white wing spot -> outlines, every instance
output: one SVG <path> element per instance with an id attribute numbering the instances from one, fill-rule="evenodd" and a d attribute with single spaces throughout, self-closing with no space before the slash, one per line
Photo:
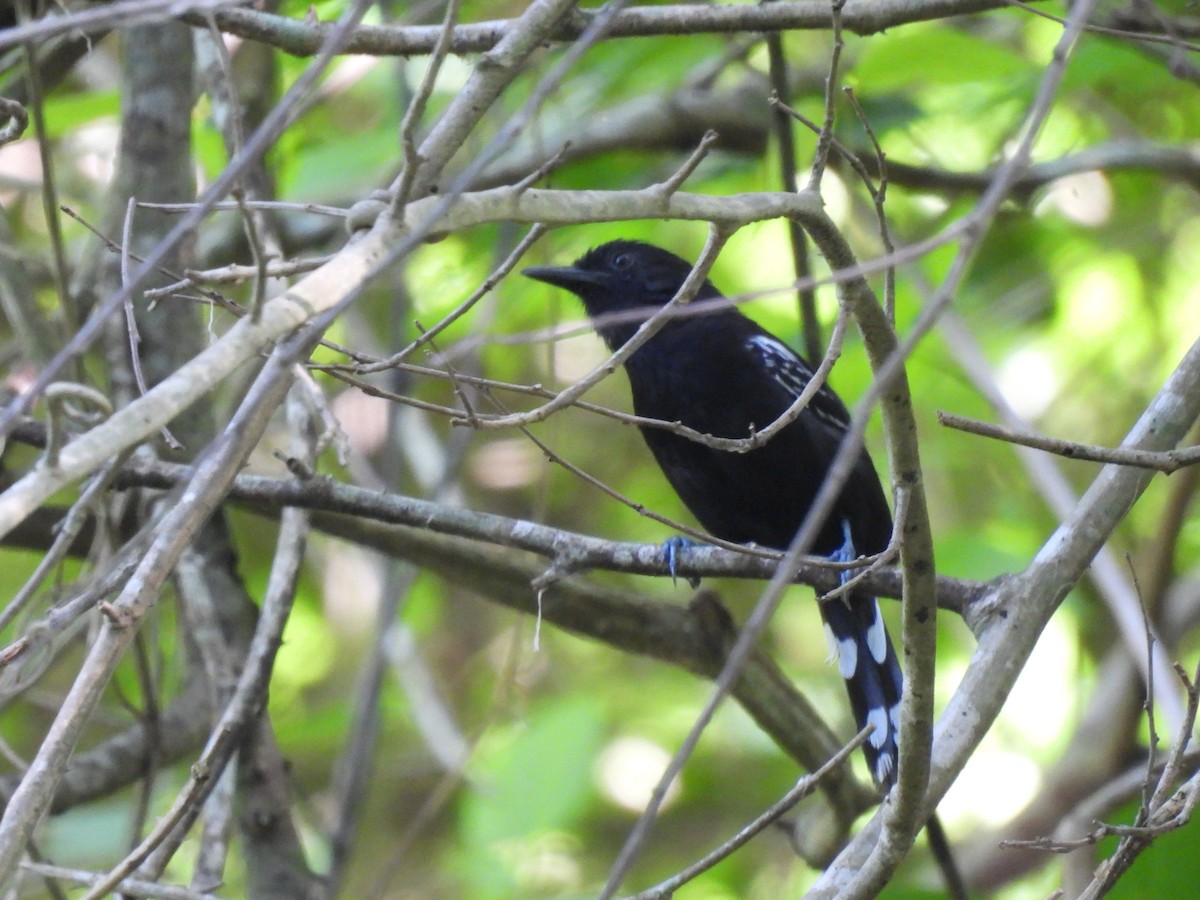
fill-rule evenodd
<path id="1" fill-rule="evenodd" d="M 789 347 L 777 339 L 764 335 L 754 335 L 747 339 L 747 346 L 756 351 L 768 374 L 795 399 L 803 392 L 814 376 L 814 370 Z M 808 405 L 808 411 L 821 420 L 840 430 L 849 424 L 848 418 L 836 414 L 817 401 L 820 394 L 829 391 L 828 386 L 822 386 L 821 390 Z"/>
<path id="2" fill-rule="evenodd" d="M 804 390 L 813 376 L 813 372 L 802 359 L 781 342 L 763 335 L 754 335 L 748 339 L 748 343 L 759 351 L 762 361 L 774 379 L 789 392 L 797 396 Z"/>

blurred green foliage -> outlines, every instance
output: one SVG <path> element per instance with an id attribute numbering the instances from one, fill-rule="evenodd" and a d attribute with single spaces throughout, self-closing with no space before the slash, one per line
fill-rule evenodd
<path id="1" fill-rule="evenodd" d="M 593 896 L 635 818 L 613 799 L 597 762 L 619 738 L 636 737 L 671 753 L 690 728 L 709 688 L 689 675 L 544 627 L 534 645 L 534 623 L 427 573 L 418 578 L 401 605 L 442 703 L 473 750 L 462 776 L 448 775 L 428 748 L 412 695 L 391 677 L 384 684 L 381 735 L 345 896 L 435 897 L 523 898 Z M 1044 433 L 1099 444 L 1117 444 L 1200 330 L 1200 220 L 1195 189 L 1143 168 L 1054 183 L 1004 207 L 953 304 L 1011 402 Z M 898 27 L 866 39 L 848 35 L 843 67 L 889 160 L 961 173 L 983 172 L 1002 159 L 1037 89 L 1060 26 L 1015 8 L 951 21 Z M 909 363 L 940 573 L 979 581 L 1024 568 L 1057 522 L 1011 447 L 939 427 L 936 411 L 997 418 L 963 370 L 950 339 L 937 330 L 921 342 Z M 271 685 L 271 716 L 294 772 L 302 829 L 315 862 L 328 857 L 321 831 L 330 801 L 330 771 L 350 729 L 357 680 L 376 626 L 371 614 L 392 563 L 364 554 L 350 560 L 364 580 L 330 578 L 331 561 L 349 552 L 339 542 L 317 536 Z M 1008 708 L 963 779 L 973 792 L 954 791 L 943 807 L 952 838 L 967 844 L 1038 796 L 1041 774 L 1063 749 L 1096 683 L 1096 655 L 1114 640 L 1107 614 L 1086 582 L 1069 601 L 1031 665 L 1040 680 Z M 426 62 L 348 60 L 329 75 L 330 94 L 291 126 L 271 155 L 281 199 L 348 204 L 390 180 L 400 166 L 399 119 Z M 1118 141 L 1194 145 L 1200 138 L 1200 94 L 1154 53 L 1118 38 L 1085 36 L 1034 153 L 1043 162 Z M 626 887 L 642 887 L 671 874 L 728 837 L 792 785 L 800 771 L 739 710 L 725 707 L 702 741 Z M 513 275 L 437 339 L 458 368 L 500 380 L 560 387 L 604 358 L 600 343 L 587 332 L 553 343 L 538 334 L 583 321 L 571 298 Z M 613 539 L 660 542 L 671 533 L 547 460 L 515 432 L 472 434 L 452 501 Z M 488 225 L 426 245 L 361 299 L 330 337 L 373 354 L 396 350 L 458 306 L 511 250 L 522 230 Z M 589 51 L 513 149 L 526 149 L 642 97 L 667 98 L 728 47 L 726 37 L 611 40 Z M 531 429 L 562 458 L 655 512 L 691 523 L 632 428 L 573 408 Z M 747 307 L 755 317 L 800 346 L 785 224 L 769 221 L 735 235 L 711 275 L 728 295 L 767 291 Z M 849 715 L 807 590 L 795 589 L 775 619 L 766 645 L 842 734 L 849 734 Z M 681 900 L 794 896 L 815 877 L 796 860 L 784 835 L 770 831 L 678 893 Z M 633 222 L 560 229 L 539 242 L 525 263 L 565 263 L 615 236 L 645 239 L 694 258 L 705 232 L 695 223 Z M 687 154 L 630 147 L 574 161 L 548 179 L 559 188 L 638 188 L 666 178 Z M 1195 827 L 1160 840 L 1113 896 L 1191 899 L 1200 876 Z M 900 181 L 888 187 L 887 216 L 898 247 L 929 239 L 971 208 L 975 196 Z M 48 98 L 47 124 L 65 159 L 79 159 L 82 129 L 115 124 L 117 93 L 73 80 Z M 98 834 L 123 828 L 135 799 L 128 793 L 56 818 L 43 849 L 86 866 Z M 716 195 L 778 188 L 776 158 L 716 153 L 704 162 L 685 189 Z M 460 431 L 432 414 L 411 413 L 414 431 L 366 455 L 407 458 L 399 490 L 428 493 L 415 473 L 423 460 L 436 466 Z M 865 260 L 881 253 L 869 200 L 853 172 L 836 162 L 826 181 L 827 202 Z M 1159 477 L 1119 531 L 1112 548 L 1139 572 L 1154 553 L 1173 480 Z M 900 330 L 910 327 L 954 256 L 942 246 L 897 270 L 896 311 Z M 254 597 L 262 597 L 274 528 L 244 512 L 234 516 L 242 573 Z M 967 628 L 947 615 L 940 630 L 938 698 L 948 697 L 974 649 Z M 17 754 L 30 755 L 47 724 L 47 710 L 29 706 L 7 712 L 0 731 Z M 550 49 L 461 151 L 463 165 L 519 104 L 558 51 Z M 871 378 L 858 337 L 852 333 L 831 382 L 853 404 Z M 790 64 L 819 77 L 829 62 L 828 34 L 786 35 Z M 931 863 L 919 853 L 885 895 L 898 899 L 940 895 Z M 195 122 L 197 164 L 209 179 L 225 164 L 224 150 L 201 103 Z M 663 580 L 597 575 L 596 579 L 673 603 L 687 602 L 689 589 Z M 104 182 L 68 168 L 69 201 L 94 217 L 101 206 Z M 443 380 L 406 377 L 397 389 L 433 404 L 455 405 L 454 390 Z M 7 210 L 26 244 L 43 239 L 38 203 L 26 195 Z M 1187 523 L 1173 558 L 1177 576 L 1193 575 L 1200 555 L 1200 527 Z M 758 597 L 755 583 L 711 583 L 739 620 Z M 430 105 L 430 123 L 462 84 L 471 60 L 453 61 Z M 0 578 L 12 594 L 37 561 L 26 552 L 5 551 Z M 757 51 L 723 73 L 712 90 L 764 75 L 765 56 Z M 999 897 L 1043 897 L 1058 881 L 1043 870 L 1003 889 Z M 591 401 L 628 411 L 628 389 L 620 375 L 590 391 Z M 838 134 L 855 149 L 870 152 L 849 105 L 838 103 Z M 522 5 L 468 0 L 464 22 L 513 15 Z M 49 697 L 67 686 L 78 661 L 68 653 L 48 674 L 41 692 Z M 159 777 L 152 811 L 165 809 L 182 777 L 174 770 Z M 171 670 L 173 618 L 164 613 L 152 634 Z M 1076 492 L 1086 489 L 1098 467 L 1059 462 Z M 819 120 L 824 100 L 818 88 L 805 88 L 793 105 Z M 137 678 L 125 670 L 117 681 L 127 703 L 140 704 Z M 886 457 L 875 421 L 867 439 L 882 472 Z M 810 161 L 815 139 L 797 128 L 801 167 Z M 822 288 L 819 305 L 827 328 L 836 310 L 832 294 Z M 281 58 L 282 82 L 289 83 L 305 62 Z M 531 398 L 497 393 L 507 408 L 528 408 Z M 332 19 L 343 4 L 317 3 L 316 14 Z M 408 830 L 427 803 L 436 803 L 415 835 Z M 91 241 L 71 224 L 71 251 Z M 280 464 L 265 458 L 258 468 L 282 475 Z M 328 459 L 331 476 L 353 477 Z M 331 395 L 345 386 L 322 377 Z M 304 16 L 307 2 L 283 8 Z"/>

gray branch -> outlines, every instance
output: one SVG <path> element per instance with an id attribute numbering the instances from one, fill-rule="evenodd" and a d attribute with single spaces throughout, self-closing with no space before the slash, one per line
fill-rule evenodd
<path id="1" fill-rule="evenodd" d="M 606 35 L 607 39 L 649 36 L 829 29 L 832 25 L 829 4 L 812 0 L 755 5 L 743 4 L 724 6 L 687 5 L 630 8 L 618 14 Z M 860 35 L 873 34 L 899 25 L 1003 8 L 1007 4 L 993 0 L 849 0 L 842 13 L 842 28 Z M 330 25 L 246 9 L 226 9 L 214 16 L 220 29 L 241 37 L 268 43 L 294 55 L 307 56 L 315 53 Z M 384 56 L 411 56 L 432 54 L 442 26 L 360 26 L 346 48 L 350 53 Z M 456 26 L 450 48 L 456 54 L 485 52 L 493 48 L 512 27 L 512 20 L 498 20 Z M 581 37 L 596 13 L 578 10 L 546 35 L 549 41 L 570 43 Z M 204 24 L 202 15 L 188 14 L 183 17 L 197 25 Z"/>

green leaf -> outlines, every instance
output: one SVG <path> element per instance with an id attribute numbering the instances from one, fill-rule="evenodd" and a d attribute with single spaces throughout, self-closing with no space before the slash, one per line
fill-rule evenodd
<path id="1" fill-rule="evenodd" d="M 92 93 L 57 94 L 46 100 L 46 129 L 50 138 L 59 138 L 99 119 L 116 117 L 119 113 L 120 99 L 117 90 Z"/>
<path id="2" fill-rule="evenodd" d="M 602 733 L 602 708 L 590 699 L 576 697 L 552 705 L 533 714 L 525 726 L 501 747 L 494 747 L 472 775 L 480 788 L 467 795 L 462 812 L 464 835 L 472 842 L 484 844 L 515 838 L 527 837 L 543 831 L 570 827 L 584 811 L 593 792 L 592 763 L 600 745 Z"/>
<path id="3" fill-rule="evenodd" d="M 949 85 L 990 82 L 1002 85 L 1011 79 L 1029 75 L 1030 64 L 1018 54 L 999 44 L 968 33 L 950 30 L 941 24 L 935 28 L 907 29 L 894 35 L 887 41 L 871 41 L 851 71 L 851 76 L 866 94 L 878 95 L 883 92 L 940 84 Z"/>

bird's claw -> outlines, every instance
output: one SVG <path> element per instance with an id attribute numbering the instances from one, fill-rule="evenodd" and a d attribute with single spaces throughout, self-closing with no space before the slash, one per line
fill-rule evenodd
<path id="1" fill-rule="evenodd" d="M 677 568 L 681 555 L 699 544 L 695 541 L 677 534 L 662 543 L 662 552 L 672 579 L 673 583 L 677 583 Z M 692 588 L 697 588 L 700 584 L 700 577 L 689 576 L 685 579 Z"/>

